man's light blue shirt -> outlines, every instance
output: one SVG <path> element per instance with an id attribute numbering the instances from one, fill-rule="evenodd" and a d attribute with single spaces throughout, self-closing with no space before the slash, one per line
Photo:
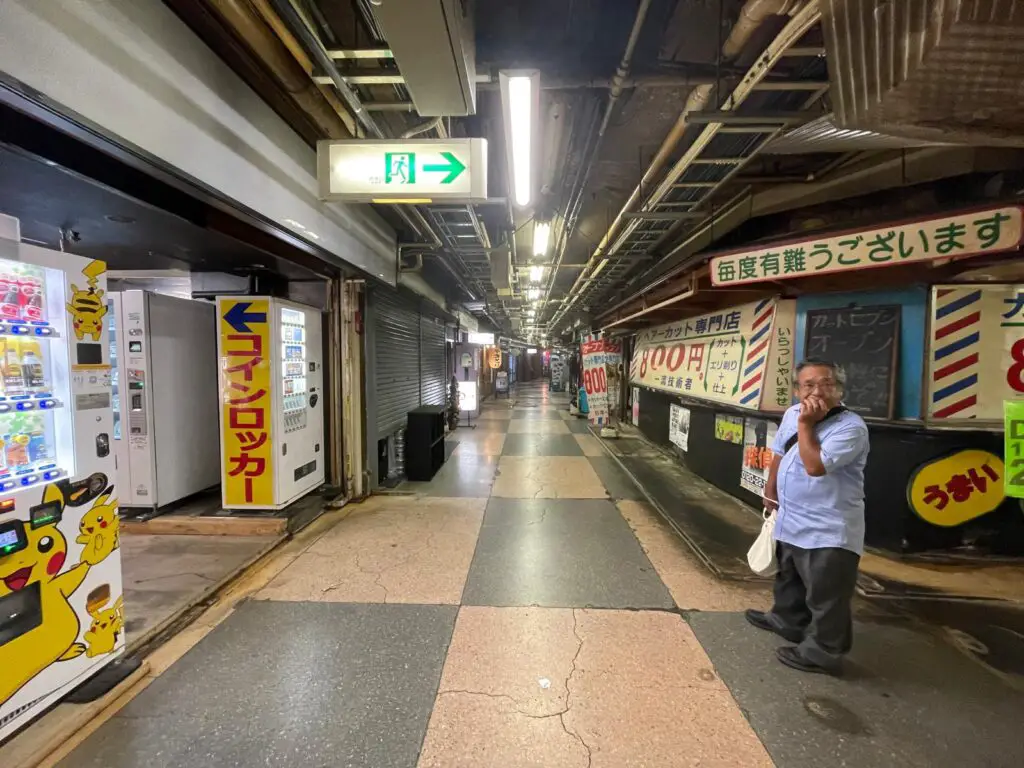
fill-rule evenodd
<path id="1" fill-rule="evenodd" d="M 797 432 L 800 407 L 798 403 L 787 410 L 777 431 L 771 450 L 783 457 L 776 476 L 779 506 L 774 532 L 775 540 L 807 549 L 838 547 L 862 554 L 864 541 L 864 471 L 869 450 L 868 427 L 860 416 L 848 410 L 818 426 L 817 435 L 821 448 L 821 459 L 826 471 L 823 477 L 813 477 L 808 474 L 795 444 L 789 452 L 784 451 L 787 440 Z"/>

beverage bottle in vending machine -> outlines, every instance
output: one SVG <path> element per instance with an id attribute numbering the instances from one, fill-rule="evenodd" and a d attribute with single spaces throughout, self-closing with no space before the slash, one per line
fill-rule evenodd
<path id="1" fill-rule="evenodd" d="M 39 277 L 28 275 L 19 277 L 19 305 L 21 318 L 29 322 L 45 320 L 45 303 L 43 293 L 43 282 Z"/>
<path id="2" fill-rule="evenodd" d="M 45 433 L 40 429 L 34 429 L 28 436 L 28 453 L 30 462 L 36 463 L 53 457 L 49 445 L 46 440 Z"/>
<path id="3" fill-rule="evenodd" d="M 2 372 L 4 395 L 8 397 L 24 394 L 25 390 L 21 364 L 19 358 L 17 340 L 13 339 L 2 339 L 3 349 L 3 356 L 0 365 Z"/>
<path id="4" fill-rule="evenodd" d="M 6 272 L 0 272 L 0 318 L 9 320 L 12 319 L 20 319 L 21 315 L 19 297 L 19 293 L 18 276 L 12 273 Z"/>
<path id="5" fill-rule="evenodd" d="M 5 444 L 5 457 L 8 468 L 16 468 L 30 464 L 28 449 L 28 444 L 30 440 L 29 436 L 21 434 L 8 434 L 3 437 Z"/>
<path id="6" fill-rule="evenodd" d="M 20 345 L 21 351 L 21 364 L 22 376 L 26 392 L 31 394 L 45 391 L 46 383 L 39 344 L 33 341 L 23 340 Z"/>

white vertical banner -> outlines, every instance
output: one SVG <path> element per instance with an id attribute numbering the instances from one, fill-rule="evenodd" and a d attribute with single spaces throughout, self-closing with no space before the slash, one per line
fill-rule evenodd
<path id="1" fill-rule="evenodd" d="M 584 387 L 587 396 L 588 418 L 592 425 L 600 427 L 608 426 L 610 422 L 609 405 L 609 383 L 608 368 L 616 369 L 621 359 L 621 348 L 614 343 L 602 340 L 584 342 L 581 346 Z M 617 385 L 613 380 L 613 387 L 616 391 L 615 395 L 617 399 Z"/>

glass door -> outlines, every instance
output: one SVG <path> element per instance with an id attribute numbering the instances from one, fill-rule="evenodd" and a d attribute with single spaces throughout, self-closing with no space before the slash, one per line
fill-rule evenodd
<path id="1" fill-rule="evenodd" d="M 119 387 L 119 370 L 117 352 L 117 331 L 116 314 L 112 299 L 107 301 L 108 336 L 111 373 L 113 421 L 113 436 L 115 440 L 121 440 L 121 421 Z"/>
<path id="2" fill-rule="evenodd" d="M 0 260 L 0 492 L 8 492 L 54 480 L 72 473 L 74 460 L 70 419 L 65 411 L 69 389 L 66 340 L 50 321 L 50 312 L 59 318 L 63 312 L 63 275 L 60 271 L 23 263 Z"/>
<path id="3" fill-rule="evenodd" d="M 284 432 L 291 432 L 303 428 L 306 424 L 306 413 L 307 393 L 306 370 L 307 361 L 306 344 L 305 314 L 299 310 L 281 307 L 282 362 L 282 395 Z"/>

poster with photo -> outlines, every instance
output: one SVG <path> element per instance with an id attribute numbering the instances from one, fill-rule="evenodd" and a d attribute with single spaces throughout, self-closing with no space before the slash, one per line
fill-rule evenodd
<path id="1" fill-rule="evenodd" d="M 670 407 L 670 417 L 669 438 L 671 442 L 685 452 L 688 451 L 688 442 L 690 426 L 690 410 L 678 405 L 672 404 Z"/>
<path id="2" fill-rule="evenodd" d="M 744 424 L 744 434 L 741 475 L 741 487 L 762 496 L 773 456 L 771 448 L 778 426 L 772 421 L 746 417 Z"/>
<path id="3" fill-rule="evenodd" d="M 716 414 L 715 421 L 715 438 L 722 441 L 737 444 L 743 444 L 744 425 L 744 421 L 742 417 L 719 414 Z"/>

